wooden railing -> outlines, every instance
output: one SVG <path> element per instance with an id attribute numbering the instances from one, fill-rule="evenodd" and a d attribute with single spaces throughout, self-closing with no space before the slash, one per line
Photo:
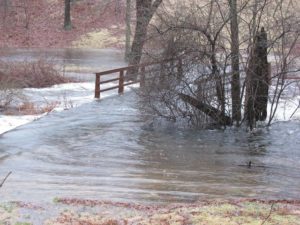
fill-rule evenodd
<path id="1" fill-rule="evenodd" d="M 177 61 L 177 68 L 178 70 L 182 70 L 182 63 L 181 59 L 173 59 L 171 60 L 165 60 L 161 62 L 150 63 L 144 64 L 135 65 L 104 71 L 97 73 L 96 72 L 95 89 L 95 98 L 100 98 L 100 94 L 103 92 L 109 91 L 114 89 L 118 89 L 118 93 L 120 94 L 124 93 L 124 87 L 130 85 L 139 83 L 142 88 L 145 84 L 147 67 L 158 65 L 160 65 L 173 61 Z M 130 71 L 131 69 L 136 70 L 137 70 L 137 73 L 133 75 L 135 79 L 133 80 L 126 79 L 126 72 Z M 100 85 L 109 83 L 117 81 L 118 81 L 118 85 L 102 89 Z M 106 80 L 101 81 L 101 77 L 114 74 L 118 72 L 118 77 Z M 139 80 L 137 77 L 139 74 Z"/>
<path id="2" fill-rule="evenodd" d="M 95 88 L 95 98 L 100 98 L 100 93 L 112 90 L 117 89 L 119 94 L 123 94 L 124 92 L 124 87 L 127 86 L 134 84 L 140 83 L 141 88 L 145 85 L 146 77 L 146 73 L 152 71 L 147 71 L 147 67 L 149 67 L 157 65 L 161 65 L 161 66 L 167 63 L 173 62 L 176 66 L 179 73 L 182 73 L 182 59 L 178 58 L 180 59 L 170 59 L 159 62 L 135 65 L 109 70 L 96 73 Z M 137 72 L 134 76 L 135 80 L 126 79 L 126 71 L 133 69 L 137 70 Z M 118 77 L 106 80 L 101 81 L 101 77 L 114 74 L 118 72 Z M 100 85 L 109 83 L 117 81 L 118 81 L 118 85 L 113 86 L 102 89 Z M 300 80 L 300 77 L 287 77 L 284 79 L 293 80 Z M 230 81 L 226 82 L 229 86 L 230 82 Z M 139 80 L 137 77 L 139 74 Z"/>

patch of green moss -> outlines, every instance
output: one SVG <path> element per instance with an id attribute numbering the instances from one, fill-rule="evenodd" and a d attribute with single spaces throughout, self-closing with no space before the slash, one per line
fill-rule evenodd
<path id="1" fill-rule="evenodd" d="M 60 198 L 56 197 L 53 199 L 53 203 L 57 204 L 58 202 L 59 204 L 59 199 Z"/>

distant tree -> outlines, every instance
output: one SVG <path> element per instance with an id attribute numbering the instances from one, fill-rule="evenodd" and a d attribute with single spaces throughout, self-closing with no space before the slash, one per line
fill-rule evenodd
<path id="1" fill-rule="evenodd" d="M 0 6 L 4 8 L 5 9 L 7 9 L 10 3 L 10 1 L 8 0 L 0 0 Z"/>
<path id="2" fill-rule="evenodd" d="M 4 25 L 5 23 L 5 21 L 6 17 L 10 2 L 8 1 L 10 0 L 0 0 L 0 15 L 2 12 L 2 18 Z"/>
<path id="3" fill-rule="evenodd" d="M 71 0 L 65 0 L 65 6 L 64 21 L 64 29 L 66 30 L 70 30 L 72 29 L 71 16 Z"/>
<path id="4" fill-rule="evenodd" d="M 127 61 L 129 60 L 130 52 L 131 36 L 131 0 L 126 0 L 126 32 L 125 49 L 125 60 Z"/>

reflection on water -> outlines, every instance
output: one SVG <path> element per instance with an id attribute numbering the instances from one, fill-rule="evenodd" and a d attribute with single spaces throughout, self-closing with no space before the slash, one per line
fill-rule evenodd
<path id="1" fill-rule="evenodd" d="M 11 170 L 13 173 L 1 191 L 1 199 L 10 200 L 38 200 L 51 199 L 58 196 L 91 198 L 122 201 L 157 202 L 169 202 L 194 201 L 202 198 L 235 197 L 295 198 L 300 197 L 300 153 L 299 149 L 300 139 L 300 122 L 277 123 L 269 130 L 262 130 L 252 135 L 240 130 L 208 131 L 185 130 L 174 127 L 163 127 L 147 129 L 147 123 L 143 118 L 135 102 L 136 97 L 132 92 L 120 97 L 110 98 L 61 113 L 54 113 L 40 120 L 11 132 L 0 137 L 0 176 Z M 251 169 L 237 165 L 244 164 L 251 160 L 255 165 Z"/>

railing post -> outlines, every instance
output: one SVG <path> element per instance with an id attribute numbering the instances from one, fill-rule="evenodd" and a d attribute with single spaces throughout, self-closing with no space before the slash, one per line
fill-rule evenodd
<path id="1" fill-rule="evenodd" d="M 124 70 L 121 70 L 119 76 L 119 88 L 118 92 L 119 94 L 123 94 L 124 92 Z"/>
<path id="2" fill-rule="evenodd" d="M 101 99 L 100 98 L 100 75 L 96 73 L 95 88 L 95 98 Z"/>
<path id="3" fill-rule="evenodd" d="M 144 87 L 145 85 L 145 66 L 142 66 L 141 69 L 140 83 L 140 87 Z"/>

